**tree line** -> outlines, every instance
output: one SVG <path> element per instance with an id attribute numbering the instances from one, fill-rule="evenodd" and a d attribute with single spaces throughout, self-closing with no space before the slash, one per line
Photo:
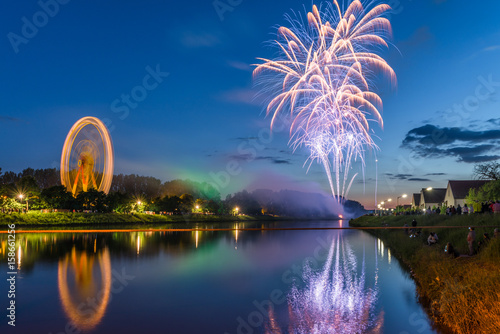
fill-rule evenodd
<path id="1" fill-rule="evenodd" d="M 87 210 L 103 212 L 117 212 L 121 213 L 139 211 L 169 212 L 174 213 L 189 212 L 193 209 L 198 212 L 205 212 L 222 213 L 226 211 L 221 201 L 219 192 L 207 183 L 188 180 L 175 180 L 164 182 L 151 176 L 127 175 L 120 174 L 114 176 L 109 195 L 91 188 L 86 192 L 81 192 L 75 197 L 61 185 L 59 170 L 54 168 L 40 169 L 27 168 L 19 173 L 8 171 L 4 173 L 0 167 L 0 207 L 3 211 L 22 210 L 28 204 L 29 208 L 35 210 L 51 209 L 73 210 L 78 211 Z"/>
<path id="2" fill-rule="evenodd" d="M 286 190 L 276 191 L 261 189 L 250 192 L 246 190 L 227 195 L 223 200 L 221 195 L 211 184 L 189 180 L 172 180 L 164 182 L 151 176 L 127 175 L 114 175 L 109 195 L 92 188 L 85 192 L 81 192 L 74 196 L 61 184 L 59 172 L 56 168 L 46 169 L 37 169 L 27 168 L 20 173 L 8 172 L 3 173 L 0 167 L 0 211 L 23 211 L 28 205 L 30 210 L 59 210 L 127 213 L 148 211 L 158 213 L 181 214 L 201 213 L 210 214 L 238 214 L 259 215 L 263 214 L 299 217 L 335 217 L 339 210 L 336 200 L 329 196 Z M 354 217 L 365 213 L 363 206 L 357 202 L 343 199 L 343 209 Z M 18 197 L 22 194 L 23 198 Z"/>

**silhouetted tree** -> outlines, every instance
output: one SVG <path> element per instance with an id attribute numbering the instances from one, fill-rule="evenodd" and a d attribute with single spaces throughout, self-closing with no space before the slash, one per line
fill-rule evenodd
<path id="1" fill-rule="evenodd" d="M 99 212 L 104 212 L 105 210 L 106 199 L 106 195 L 103 191 L 98 191 L 92 188 L 86 192 L 81 192 L 77 195 L 76 199 L 79 204 L 83 206 L 81 207 L 86 210 L 96 210 Z"/>
<path id="2" fill-rule="evenodd" d="M 106 196 L 106 200 L 108 211 L 112 211 L 120 213 L 127 213 L 131 212 L 133 207 L 132 198 L 128 195 L 124 193 L 118 192 L 111 192 Z"/>
<path id="3" fill-rule="evenodd" d="M 475 177 L 476 178 L 480 180 L 499 180 L 500 178 L 500 163 L 496 162 L 487 162 L 489 163 L 475 164 L 473 173 Z"/>
<path id="4" fill-rule="evenodd" d="M 180 196 L 181 203 L 180 204 L 180 208 L 182 212 L 191 213 L 194 206 L 194 197 L 190 194 L 184 194 Z"/>
<path id="5" fill-rule="evenodd" d="M 75 204 L 75 199 L 70 192 L 68 192 L 65 186 L 54 186 L 42 190 L 40 195 L 40 199 L 44 202 L 47 208 L 52 209 L 72 209 Z"/>

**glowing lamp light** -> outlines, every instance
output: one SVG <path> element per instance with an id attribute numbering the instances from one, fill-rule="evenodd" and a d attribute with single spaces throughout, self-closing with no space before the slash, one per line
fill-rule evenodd
<path id="1" fill-rule="evenodd" d="M 430 191 L 434 188 L 430 187 L 429 187 L 425 190 Z"/>
<path id="2" fill-rule="evenodd" d="M 23 194 L 19 194 L 18 197 L 22 200 L 24 196 Z"/>

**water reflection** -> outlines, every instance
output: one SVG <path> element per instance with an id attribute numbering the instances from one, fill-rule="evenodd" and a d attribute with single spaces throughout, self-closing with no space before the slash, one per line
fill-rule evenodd
<path id="1" fill-rule="evenodd" d="M 102 320 L 105 314 L 109 301 L 112 281 L 111 274 L 111 263 L 109 251 L 107 248 L 95 254 L 88 254 L 84 251 L 77 251 L 74 246 L 70 254 L 67 254 L 63 259 L 59 260 L 58 267 L 58 287 L 60 300 L 65 314 L 76 327 L 81 330 L 90 330 L 96 327 Z M 96 259 L 100 272 L 100 290 L 98 290 L 98 286 L 94 276 L 94 270 L 96 266 Z M 70 284 L 68 281 L 68 276 L 73 276 L 74 280 L 74 289 L 76 293 L 71 293 Z"/>
<path id="2" fill-rule="evenodd" d="M 17 269 L 20 270 L 21 268 L 22 259 L 21 261 L 22 252 L 21 245 L 19 245 L 18 250 L 18 265 Z"/>
<path id="3" fill-rule="evenodd" d="M 242 223 L 228 223 L 224 226 L 232 231 L 200 231 L 213 226 L 201 224 L 189 232 L 166 231 L 150 232 L 143 231 L 103 233 L 96 232 L 82 233 L 30 233 L 17 235 L 16 256 L 23 280 L 23 293 L 26 297 L 22 333 L 61 332 L 68 323 L 74 323 L 79 332 L 99 334 L 114 333 L 170 332 L 180 334 L 205 333 L 239 333 L 238 316 L 248 320 L 247 316 L 255 313 L 254 300 L 268 300 L 270 292 L 278 289 L 283 292 L 280 304 L 275 309 L 259 311 L 262 316 L 260 324 L 242 333 L 375 333 L 383 331 L 390 333 L 411 332 L 411 314 L 423 314 L 414 297 L 414 284 L 399 267 L 381 241 L 361 231 L 328 232 L 320 231 L 243 231 L 249 225 Z M 111 275 L 122 271 L 129 275 L 135 275 L 136 279 L 111 302 L 111 294 L 117 291 Z M 0 264 L 7 264 L 7 236 L 0 235 Z M 317 259 L 301 272 L 303 260 L 310 258 Z M 256 227 L 282 227 L 260 222 L 249 226 Z M 322 243 L 318 258 L 315 252 L 318 239 L 329 241 Z M 292 274 L 285 284 L 282 274 L 290 270 Z M 134 316 L 124 317 L 125 312 L 134 312 Z M 296 286 L 291 283 L 293 276 L 298 280 Z M 294 222 L 285 227 L 302 226 Z M 366 244 L 366 261 L 362 252 Z M 422 322 L 428 324 L 428 319 L 422 316 Z M 430 328 L 423 333 L 434 332 Z M 48 308 L 49 303 L 57 307 Z"/>
<path id="4" fill-rule="evenodd" d="M 235 250 L 237 250 L 237 246 L 239 233 L 239 224 L 235 224 L 233 228 L 234 228 L 235 247 Z"/>
<path id="5" fill-rule="evenodd" d="M 365 260 L 364 253 L 359 275 L 357 259 L 349 243 L 339 236 L 331 244 L 326 262 L 321 271 L 313 271 L 308 262 L 304 267 L 303 279 L 306 285 L 302 288 L 295 283 L 288 295 L 288 310 L 289 324 L 287 333 L 303 334 L 342 333 L 379 333 L 383 325 L 383 311 L 377 315 L 375 311 L 378 297 L 378 279 L 376 278 L 373 287 L 365 287 Z M 274 310 L 270 307 L 269 314 L 269 320 L 266 326 L 266 334 L 276 334 L 283 333 L 274 314 Z M 375 271 L 378 271 L 378 265 L 376 260 Z"/>

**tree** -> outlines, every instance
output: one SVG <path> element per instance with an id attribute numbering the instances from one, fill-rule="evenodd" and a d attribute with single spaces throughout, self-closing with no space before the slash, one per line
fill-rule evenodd
<path id="1" fill-rule="evenodd" d="M 24 175 L 26 176 L 22 176 L 16 184 L 18 191 L 19 191 L 24 194 L 29 195 L 37 194 L 41 191 L 40 190 L 35 179 L 32 175 Z"/>
<path id="2" fill-rule="evenodd" d="M 120 213 L 127 213 L 131 212 L 133 208 L 132 199 L 126 194 L 119 192 L 112 192 L 106 196 L 106 200 L 108 211 L 112 211 Z"/>
<path id="3" fill-rule="evenodd" d="M 217 202 L 213 200 L 209 200 L 206 204 L 206 210 L 211 213 L 220 213 L 221 205 Z"/>
<path id="4" fill-rule="evenodd" d="M 225 201 L 226 207 L 230 213 L 234 211 L 237 206 L 239 214 L 240 213 L 254 215 L 258 215 L 262 213 L 262 209 L 259 203 L 255 200 L 253 196 L 245 190 L 236 193 L 232 196 L 227 196 Z"/>
<path id="5" fill-rule="evenodd" d="M 11 171 L 10 171 L 3 173 L 3 174 L 0 179 L 0 184 L 15 184 L 20 178 L 17 174 Z"/>
<path id="6" fill-rule="evenodd" d="M 206 201 L 200 198 L 199 198 L 194 202 L 195 208 L 195 212 L 204 212 L 206 207 Z"/>
<path id="7" fill-rule="evenodd" d="M 496 162 L 491 162 L 487 163 L 477 164 L 474 167 L 473 175 L 478 179 L 481 180 L 499 180 L 500 178 L 500 163 Z"/>
<path id="8" fill-rule="evenodd" d="M 180 207 L 181 211 L 187 213 L 191 213 L 193 208 L 194 208 L 194 198 L 192 195 L 188 194 L 184 194 L 180 196 L 181 204 L 180 202 Z"/>
<path id="9" fill-rule="evenodd" d="M 0 208 L 2 211 L 9 210 L 21 210 L 24 206 L 18 201 L 14 198 L 12 198 L 5 196 L 0 196 Z"/>
<path id="10" fill-rule="evenodd" d="M 467 197 L 466 198 L 466 202 L 471 204 L 476 203 L 482 203 L 484 202 L 500 200 L 500 180 L 496 180 L 487 183 L 478 189 L 470 189 Z"/>
<path id="11" fill-rule="evenodd" d="M 105 211 L 106 198 L 106 194 L 103 192 L 92 188 L 85 192 L 80 192 L 76 198 L 78 203 L 86 210 L 96 210 L 99 212 Z"/>
<path id="12" fill-rule="evenodd" d="M 165 196 L 160 202 L 159 206 L 161 210 L 162 211 L 175 213 L 180 211 L 181 201 L 180 197 L 176 196 Z"/>
<path id="13" fill-rule="evenodd" d="M 59 171 L 54 168 L 48 168 L 46 169 L 37 169 L 35 170 L 33 175 L 39 187 L 42 189 L 48 188 L 54 186 L 61 185 L 61 182 L 60 175 Z"/>
<path id="14" fill-rule="evenodd" d="M 71 209 L 75 203 L 75 200 L 71 193 L 67 191 L 66 186 L 54 186 L 42 190 L 40 195 L 40 199 L 46 204 L 47 208 L 54 209 Z"/>

